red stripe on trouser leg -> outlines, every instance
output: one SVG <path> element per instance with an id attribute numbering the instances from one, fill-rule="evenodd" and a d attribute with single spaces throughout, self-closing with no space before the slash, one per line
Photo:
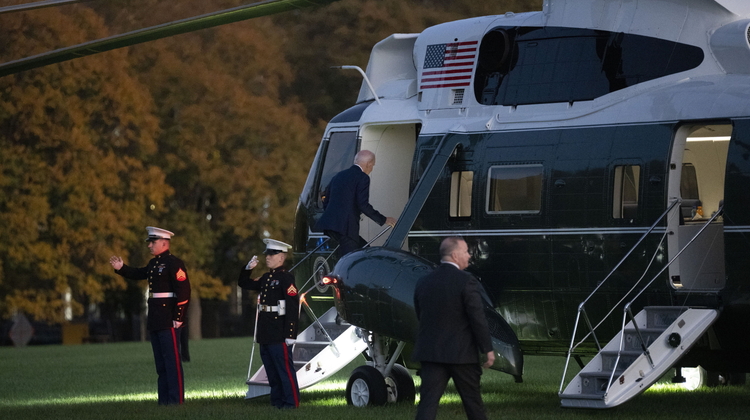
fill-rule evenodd
<path id="1" fill-rule="evenodd" d="M 175 329 L 172 327 L 171 331 L 173 347 L 175 359 L 176 366 L 175 366 L 178 378 L 179 394 L 179 402 L 181 405 L 184 401 L 184 390 L 183 377 L 181 367 L 181 362 L 177 340 L 176 335 Z"/>
<path id="2" fill-rule="evenodd" d="M 290 369 L 290 364 L 288 346 L 284 343 L 282 343 L 284 354 L 284 360 L 285 370 L 289 378 L 290 385 L 291 385 L 295 403 L 295 407 L 299 407 L 299 400 L 298 395 L 297 384 L 294 376 L 296 376 L 296 372 L 293 371 L 293 369 Z"/>

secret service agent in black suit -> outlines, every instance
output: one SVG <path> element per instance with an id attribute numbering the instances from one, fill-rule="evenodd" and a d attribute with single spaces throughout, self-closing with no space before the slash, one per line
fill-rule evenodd
<path id="1" fill-rule="evenodd" d="M 169 252 L 170 238 L 175 234 L 164 229 L 153 227 L 147 227 L 148 234 L 147 243 L 150 251 L 154 256 L 144 268 L 136 268 L 125 265 L 121 257 L 115 255 L 109 259 L 116 273 L 126 278 L 135 280 L 149 279 L 148 315 L 147 325 L 150 335 L 158 379 L 158 405 L 182 404 L 184 400 L 184 381 L 180 348 L 180 337 L 187 314 L 187 309 L 191 292 L 189 280 L 184 262 Z"/>
<path id="2" fill-rule="evenodd" d="M 487 360 L 482 366 L 488 369 L 494 362 L 495 356 L 480 294 L 480 284 L 471 274 L 464 271 L 470 259 L 466 242 L 460 238 L 448 237 L 440 245 L 441 263 L 433 272 L 419 280 L 415 289 L 414 302 L 419 324 L 413 359 L 421 363 L 420 375 L 422 380 L 416 420 L 435 420 L 440 399 L 445 390 L 448 380 L 452 378 L 462 401 L 468 420 L 486 420 L 480 389 L 480 379 L 482 372 L 480 365 L 480 353 L 486 354 Z"/>
<path id="3" fill-rule="evenodd" d="M 266 264 L 270 271 L 266 272 L 259 278 L 254 280 L 250 277 L 252 270 L 257 264 L 257 258 L 253 257 L 240 273 L 238 284 L 241 288 L 260 291 L 259 300 L 257 327 L 254 340 L 259 343 L 261 358 L 269 381 L 271 405 L 278 408 L 297 408 L 299 404 L 299 389 L 292 354 L 292 346 L 296 340 L 299 306 L 299 298 L 293 275 L 283 267 L 290 245 L 273 239 L 265 239 L 266 247 L 264 253 L 266 257 Z"/>
<path id="4" fill-rule="evenodd" d="M 395 225 L 396 219 L 382 215 L 369 202 L 370 175 L 375 165 L 375 155 L 371 151 L 361 150 L 355 157 L 354 165 L 347 169 L 336 174 L 331 180 L 323 200 L 325 211 L 316 224 L 316 230 L 322 231 L 339 242 L 339 257 L 365 245 L 366 241 L 359 236 L 361 214 L 365 215 L 379 225 L 387 224 L 391 226 Z"/>

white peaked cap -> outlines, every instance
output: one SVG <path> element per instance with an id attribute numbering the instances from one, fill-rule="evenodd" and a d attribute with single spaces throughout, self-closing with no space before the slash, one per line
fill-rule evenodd
<path id="1" fill-rule="evenodd" d="M 271 255 L 276 254 L 282 252 L 286 253 L 290 250 L 292 246 L 284 242 L 272 239 L 265 239 L 262 241 L 266 244 L 266 248 L 263 254 Z"/>
<path id="2" fill-rule="evenodd" d="M 147 237 L 146 241 L 150 241 L 158 239 L 165 239 L 170 240 L 174 233 L 165 229 L 160 228 L 151 226 L 147 226 L 146 229 L 148 233 L 148 237 Z"/>

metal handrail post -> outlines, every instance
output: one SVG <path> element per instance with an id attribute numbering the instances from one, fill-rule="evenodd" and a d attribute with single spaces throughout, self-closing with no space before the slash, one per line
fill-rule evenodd
<path id="1" fill-rule="evenodd" d="M 558 392 L 558 394 L 562 393 L 568 368 L 569 367 L 569 363 L 573 348 L 577 332 L 578 327 L 580 320 L 580 313 L 583 307 L 579 306 L 578 312 L 577 314 L 573 332 L 571 338 L 571 342 L 566 357 L 566 361 Z"/>

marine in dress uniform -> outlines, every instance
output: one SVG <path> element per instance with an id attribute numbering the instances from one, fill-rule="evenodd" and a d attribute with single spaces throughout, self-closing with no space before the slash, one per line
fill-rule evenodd
<path id="1" fill-rule="evenodd" d="M 283 267 L 286 255 L 291 245 L 272 239 L 265 239 L 266 247 L 264 253 L 266 257 L 266 264 L 270 270 L 257 279 L 251 279 L 252 270 L 257 264 L 257 258 L 253 257 L 240 273 L 238 284 L 241 288 L 259 291 L 259 307 L 255 340 L 259 343 L 261 359 L 265 368 L 271 390 L 270 394 L 271 404 L 278 408 L 297 408 L 299 404 L 299 389 L 292 354 L 292 346 L 296 340 L 299 309 L 299 298 L 293 275 Z"/>
<path id="2" fill-rule="evenodd" d="M 148 235 L 147 240 L 149 249 L 154 256 L 144 268 L 137 268 L 126 266 L 120 257 L 114 256 L 109 260 L 116 273 L 126 278 L 135 280 L 148 279 L 149 289 L 147 326 L 150 336 L 158 379 L 158 401 L 160 405 L 180 404 L 184 403 L 184 381 L 180 348 L 180 337 L 185 320 L 191 291 L 186 268 L 182 260 L 171 254 L 169 250 L 170 239 L 175 233 L 156 227 L 147 227 Z"/>

